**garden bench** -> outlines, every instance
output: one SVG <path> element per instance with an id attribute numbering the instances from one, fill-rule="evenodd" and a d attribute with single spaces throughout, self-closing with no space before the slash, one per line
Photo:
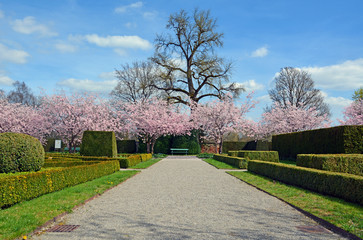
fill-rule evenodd
<path id="1" fill-rule="evenodd" d="M 184 152 L 186 156 L 187 154 L 189 149 L 174 148 L 169 149 L 171 150 L 171 154 L 173 155 L 174 151 L 176 153 L 180 152 L 180 153 Z"/>

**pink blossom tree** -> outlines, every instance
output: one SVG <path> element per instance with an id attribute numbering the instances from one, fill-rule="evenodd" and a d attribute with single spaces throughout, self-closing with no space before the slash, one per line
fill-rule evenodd
<path id="1" fill-rule="evenodd" d="M 363 125 L 363 99 L 358 99 L 350 104 L 349 106 L 345 108 L 344 115 L 344 120 L 339 120 L 339 122 L 343 125 Z"/>
<path id="2" fill-rule="evenodd" d="M 45 143 L 45 137 L 49 132 L 49 123 L 46 117 L 39 113 L 38 109 L 34 107 L 23 105 L 19 103 L 10 103 L 5 99 L 0 99 L 0 132 L 14 132 L 27 134 L 32 136 L 38 139 L 43 143 Z"/>
<path id="3" fill-rule="evenodd" d="M 45 95 L 42 99 L 41 110 L 42 114 L 49 119 L 50 124 L 50 130 L 55 132 L 68 146 L 70 151 L 72 151 L 73 147 L 81 142 L 82 135 L 85 130 L 106 131 L 114 131 L 124 129 L 120 125 L 117 116 L 108 103 L 94 95 L 74 93 L 68 97 L 63 91 L 59 94 L 55 94 L 50 96 Z"/>
<path id="4" fill-rule="evenodd" d="M 262 138 L 270 136 L 274 134 L 279 134 L 300 131 L 315 129 L 321 127 L 328 127 L 331 123 L 326 113 L 320 117 L 318 111 L 313 108 L 307 109 L 298 108 L 298 107 L 287 104 L 287 107 L 283 107 L 276 102 L 269 111 L 262 114 L 262 119 L 260 122 L 260 129 L 258 133 L 258 137 Z"/>
<path id="5" fill-rule="evenodd" d="M 246 119 L 245 115 L 249 110 L 255 106 L 256 102 L 252 100 L 252 94 L 247 96 L 247 100 L 238 107 L 234 104 L 232 97 L 228 95 L 223 100 L 216 100 L 207 104 L 195 104 L 192 107 L 192 112 L 191 117 L 197 128 L 203 131 L 204 138 L 215 143 L 217 152 L 222 153 L 223 137 L 227 132 L 241 132 L 248 136 L 252 136 L 257 129 L 254 122 Z"/>
<path id="6" fill-rule="evenodd" d="M 124 106 L 124 113 L 122 118 L 127 120 L 127 125 L 130 131 L 141 137 L 146 144 L 148 153 L 153 153 L 155 142 L 159 137 L 167 135 L 178 135 L 189 134 L 193 127 L 189 120 L 189 118 L 187 114 L 181 112 L 181 110 L 174 105 L 170 105 L 165 101 L 155 98 L 142 102 L 141 100 L 134 103 L 126 103 Z"/>

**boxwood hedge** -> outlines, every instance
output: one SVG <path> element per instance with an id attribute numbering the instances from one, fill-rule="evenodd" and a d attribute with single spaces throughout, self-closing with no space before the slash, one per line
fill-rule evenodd
<path id="1" fill-rule="evenodd" d="M 345 173 L 339 173 L 307 168 L 288 165 L 285 164 L 268 162 L 255 160 L 248 161 L 248 171 L 268 177 L 289 184 L 297 186 L 324 194 L 330 195 L 363 205 L 363 177 Z"/>

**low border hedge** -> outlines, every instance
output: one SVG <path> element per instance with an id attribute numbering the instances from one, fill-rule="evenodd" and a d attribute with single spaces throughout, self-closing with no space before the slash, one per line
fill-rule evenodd
<path id="1" fill-rule="evenodd" d="M 258 160 L 272 162 L 279 162 L 279 156 L 277 151 L 260 151 L 241 150 L 237 151 L 229 151 L 228 154 L 230 156 L 245 158 L 248 160 Z"/>
<path id="2" fill-rule="evenodd" d="M 219 154 L 215 154 L 214 156 L 213 154 L 213 159 L 223 162 L 224 162 L 231 165 L 242 169 L 246 169 L 247 167 L 247 160 L 245 158 L 235 157 Z"/>
<path id="3" fill-rule="evenodd" d="M 56 169 L 54 169 L 21 175 L 0 178 L 0 207 L 9 206 L 19 202 L 32 199 L 48 193 L 57 191 L 67 187 L 73 186 L 82 183 L 113 173 L 119 170 L 120 166 L 118 161 L 106 161 L 98 163 L 84 166 L 79 166 Z"/>
<path id="4" fill-rule="evenodd" d="M 336 172 L 340 172 L 363 176 L 363 154 L 298 154 L 296 164 L 298 166 L 317 169 Z"/>
<path id="5" fill-rule="evenodd" d="M 254 160 L 250 160 L 248 163 L 248 171 L 249 171 L 277 180 L 284 182 L 288 184 L 294 185 L 320 193 L 337 197 L 363 205 L 363 177 L 345 173 L 339 173 L 294 166 L 278 163 L 267 162 Z"/>
<path id="6" fill-rule="evenodd" d="M 45 161 L 44 168 L 61 167 L 71 167 L 75 166 L 90 165 L 95 164 L 101 162 L 99 161 Z"/>

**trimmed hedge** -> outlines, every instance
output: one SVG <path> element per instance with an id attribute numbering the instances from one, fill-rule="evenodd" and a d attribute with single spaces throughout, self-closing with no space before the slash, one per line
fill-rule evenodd
<path id="1" fill-rule="evenodd" d="M 82 139 L 82 142 L 80 150 L 80 155 L 87 156 L 105 156 L 115 158 L 117 157 L 117 147 L 115 134 L 114 132 L 106 131 L 84 131 Z"/>
<path id="2" fill-rule="evenodd" d="M 43 167 L 45 168 L 62 167 L 71 167 L 75 166 L 90 165 L 95 164 L 100 162 L 98 161 L 46 161 Z"/>
<path id="3" fill-rule="evenodd" d="M 344 173 L 338 173 L 294 166 L 278 163 L 267 162 L 254 160 L 248 161 L 248 171 L 268 177 L 289 184 L 294 185 L 317 192 L 337 197 L 363 205 L 363 177 Z"/>
<path id="4" fill-rule="evenodd" d="M 363 153 L 363 125 L 358 126 L 340 126 L 336 127 L 313 130 L 277 135 L 272 136 L 272 150 L 278 151 L 281 159 L 296 159 L 297 154 L 331 154 L 344 153 L 349 154 L 354 153 L 359 154 Z"/>
<path id="5" fill-rule="evenodd" d="M 120 167 L 123 168 L 128 168 L 137 165 L 138 163 L 146 161 L 152 158 L 152 154 L 135 154 L 137 155 L 132 155 L 126 158 L 121 159 L 120 162 Z"/>
<path id="6" fill-rule="evenodd" d="M 44 149 L 42 145 L 39 140 L 33 137 L 26 134 L 9 132 L 7 133 L 0 133 L 0 173 L 12 173 L 16 172 L 39 171 L 44 163 L 44 158 L 45 154 Z"/>
<path id="7" fill-rule="evenodd" d="M 259 141 L 240 142 L 227 141 L 223 142 L 223 150 L 222 148 L 223 153 L 227 153 L 230 151 L 249 150 L 266 151 L 270 151 L 272 148 L 272 143 L 267 141 L 257 140 Z"/>
<path id="8" fill-rule="evenodd" d="M 117 152 L 120 153 L 136 153 L 136 141 L 134 140 L 118 140 L 116 141 L 117 145 Z"/>
<path id="9" fill-rule="evenodd" d="M 223 144 L 222 149 L 223 153 L 228 153 L 230 151 L 234 151 L 243 150 L 247 144 L 249 142 L 240 142 L 228 141 L 224 141 Z"/>
<path id="10" fill-rule="evenodd" d="M 296 164 L 298 166 L 317 169 L 336 172 L 340 172 L 353 174 L 363 176 L 363 154 L 304 154 L 298 154 Z"/>
<path id="11" fill-rule="evenodd" d="M 219 154 L 215 154 L 213 157 L 213 159 L 223 162 L 224 162 L 231 165 L 242 169 L 246 169 L 248 164 L 248 162 L 245 158 L 235 157 Z"/>
<path id="12" fill-rule="evenodd" d="M 0 207 L 9 206 L 19 202 L 32 199 L 48 193 L 53 192 L 98 178 L 102 176 L 112 174 L 120 169 L 119 162 L 115 161 L 106 161 L 91 165 L 70 167 L 57 169 L 54 169 L 23 175 L 12 176 L 0 178 Z"/>
<path id="13" fill-rule="evenodd" d="M 230 156 L 245 158 L 248 160 L 259 160 L 273 162 L 279 162 L 279 158 L 278 153 L 277 151 L 251 151 L 245 150 L 243 151 L 229 151 L 228 154 Z"/>

